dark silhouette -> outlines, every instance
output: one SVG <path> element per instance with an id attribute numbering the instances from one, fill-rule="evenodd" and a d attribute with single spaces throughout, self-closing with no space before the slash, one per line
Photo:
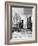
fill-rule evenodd
<path id="1" fill-rule="evenodd" d="M 19 28 L 22 29 L 23 27 L 23 20 L 21 20 L 21 22 L 19 24 Z"/>
<path id="2" fill-rule="evenodd" d="M 30 29 L 32 32 L 32 27 L 31 16 L 28 18 L 27 19 L 27 29 Z"/>

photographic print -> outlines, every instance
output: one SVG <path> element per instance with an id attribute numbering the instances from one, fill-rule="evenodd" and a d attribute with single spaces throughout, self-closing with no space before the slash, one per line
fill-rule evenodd
<path id="1" fill-rule="evenodd" d="M 23 40 L 28 39 L 32 39 L 32 8 L 27 8 L 29 7 L 25 8 L 15 7 L 12 7 L 12 38 L 15 40 L 19 39 L 17 40 L 22 39 L 22 40 L 25 39 Z"/>

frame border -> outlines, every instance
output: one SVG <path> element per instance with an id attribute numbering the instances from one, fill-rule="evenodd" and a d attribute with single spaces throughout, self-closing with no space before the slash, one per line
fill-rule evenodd
<path id="1" fill-rule="evenodd" d="M 22 2 L 18 2 L 6 1 L 5 4 L 5 44 L 11 45 L 14 44 L 24 44 L 27 43 L 25 44 L 30 43 L 37 43 L 37 4 L 35 3 L 30 3 Z M 35 10 L 36 14 L 35 12 L 36 17 L 35 15 L 36 19 L 35 17 L 35 27 L 36 25 L 35 31 L 36 29 L 35 34 L 35 41 L 29 41 L 25 42 L 24 40 L 24 42 L 12 43 L 9 42 L 10 38 L 9 37 L 9 9 L 8 11 L 10 3 L 22 4 L 26 5 L 24 4 L 28 5 L 32 5 L 36 6 Z M 12 12 L 12 11 L 11 10 L 11 12 Z M 11 13 L 10 12 L 10 14 L 11 14 Z M 10 17 L 11 19 L 11 16 Z M 11 22 L 11 21 L 10 20 L 10 22 Z"/>

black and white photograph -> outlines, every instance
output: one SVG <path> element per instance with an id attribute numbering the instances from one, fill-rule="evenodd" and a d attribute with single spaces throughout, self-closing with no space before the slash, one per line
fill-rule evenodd
<path id="1" fill-rule="evenodd" d="M 32 8 L 27 8 L 29 7 L 25 8 L 15 7 L 12 7 L 12 37 L 14 40 L 17 39 L 25 39 L 32 38 Z"/>

